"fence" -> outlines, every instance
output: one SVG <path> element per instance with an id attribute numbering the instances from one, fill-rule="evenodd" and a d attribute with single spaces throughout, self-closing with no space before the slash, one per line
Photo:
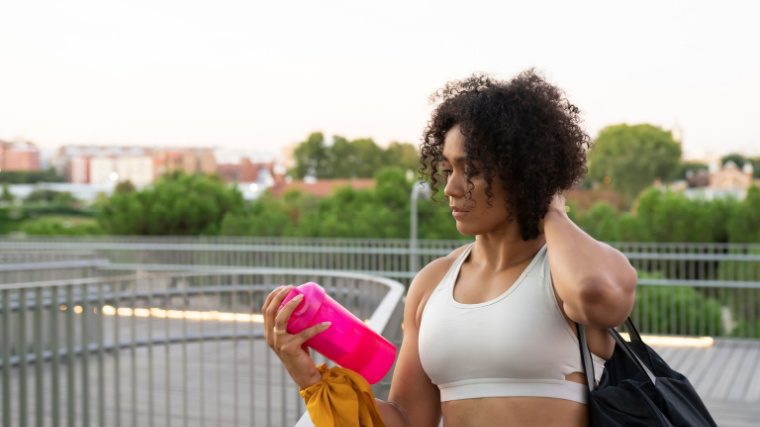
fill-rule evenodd
<path id="1" fill-rule="evenodd" d="M 419 241 L 414 251 L 406 240 L 227 238 L 88 238 L 0 239 L 0 355 L 3 425 L 170 425 L 293 425 L 305 409 L 281 365 L 262 342 L 261 318 L 256 315 L 265 295 L 276 286 L 313 280 L 326 286 L 333 296 L 398 345 L 401 335 L 402 285 L 415 276 L 409 265 L 423 265 L 468 242 L 460 241 Z M 644 333 L 760 338 L 760 245 L 616 243 L 639 272 L 637 299 L 632 316 Z M 374 387 L 377 397 L 387 396 L 388 380 Z"/>
<path id="2" fill-rule="evenodd" d="M 389 278 L 407 285 L 417 272 L 409 270 L 411 265 L 423 265 L 469 242 L 458 240 L 420 240 L 415 249 L 411 249 L 409 241 L 401 239 L 330 239 L 198 237 L 133 237 L 47 238 L 41 239 L 0 239 L 0 254 L 11 251 L 75 251 L 92 253 L 95 258 L 109 260 L 111 271 L 153 270 L 178 271 L 190 270 L 205 271 L 243 267 L 288 268 L 346 271 Z M 678 335 L 703 335 L 745 338 L 760 338 L 760 244 L 612 243 L 626 255 L 640 273 L 637 300 L 632 316 L 644 333 Z"/>
<path id="3" fill-rule="evenodd" d="M 404 287 L 391 280 L 345 273 L 270 269 L 240 269 L 221 272 L 170 273 L 9 284 L 0 285 L 0 366 L 2 370 L 2 417 L 4 426 L 50 425 L 57 426 L 217 425 L 292 426 L 305 409 L 294 384 L 263 341 L 262 316 L 257 313 L 269 291 L 282 284 L 318 281 L 342 305 L 397 342 L 401 324 L 388 322 L 400 305 Z M 376 391 L 381 397 L 388 382 L 379 384 Z"/>

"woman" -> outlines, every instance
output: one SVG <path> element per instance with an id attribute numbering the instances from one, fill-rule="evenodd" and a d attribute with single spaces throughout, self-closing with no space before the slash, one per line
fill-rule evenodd
<path id="1" fill-rule="evenodd" d="M 586 324 L 589 346 L 594 356 L 598 381 L 603 371 L 603 361 L 611 356 L 615 343 L 604 330 L 622 324 L 632 309 L 637 274 L 622 253 L 590 237 L 568 219 L 562 194 L 585 174 L 585 152 L 590 142 L 580 125 L 579 110 L 567 101 L 561 91 L 529 70 L 506 82 L 480 76 L 449 83 L 434 96 L 439 102 L 425 131 L 421 150 L 422 174 L 430 179 L 435 192 L 441 180 L 460 233 L 475 236 L 475 243 L 456 250 L 422 268 L 409 287 L 404 314 L 404 335 L 387 402 L 377 400 L 378 409 L 386 426 L 437 426 L 442 416 L 445 426 L 582 426 L 587 424 L 584 378 L 575 323 Z M 267 340 L 298 385 L 304 390 L 322 379 L 301 343 L 329 326 L 319 325 L 296 336 L 282 332 L 297 302 L 276 312 L 288 288 L 270 295 L 264 307 Z"/>

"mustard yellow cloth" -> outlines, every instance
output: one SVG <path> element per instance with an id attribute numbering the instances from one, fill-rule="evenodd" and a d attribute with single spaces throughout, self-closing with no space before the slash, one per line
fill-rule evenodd
<path id="1" fill-rule="evenodd" d="M 386 427 L 381 417 L 370 386 L 366 379 L 352 370 L 338 367 L 328 369 L 325 363 L 317 367 L 322 375 L 322 381 L 300 391 L 315 427 Z"/>

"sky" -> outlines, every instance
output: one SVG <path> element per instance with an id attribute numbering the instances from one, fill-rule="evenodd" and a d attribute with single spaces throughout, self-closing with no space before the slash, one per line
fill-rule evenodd
<path id="1" fill-rule="evenodd" d="M 49 150 L 64 144 L 167 146 L 213 146 L 279 155 L 281 147 L 301 142 L 313 131 L 353 138 L 370 137 L 383 147 L 393 141 L 418 143 L 432 108 L 428 96 L 448 81 L 483 71 L 505 80 L 532 66 L 561 88 L 583 113 L 585 128 L 593 138 L 607 125 L 649 123 L 669 129 L 680 125 L 686 158 L 709 158 L 736 151 L 760 156 L 760 3 L 749 1 L 413 1 L 261 1 L 87 0 L 47 1 L 0 1 L 0 140 L 28 139 Z"/>

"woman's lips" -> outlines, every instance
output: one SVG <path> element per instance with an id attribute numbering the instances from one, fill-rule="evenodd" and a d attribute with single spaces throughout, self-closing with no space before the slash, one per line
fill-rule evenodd
<path id="1" fill-rule="evenodd" d="M 452 206 L 452 216 L 457 219 L 466 216 L 467 212 L 468 214 L 470 212 Z"/>

